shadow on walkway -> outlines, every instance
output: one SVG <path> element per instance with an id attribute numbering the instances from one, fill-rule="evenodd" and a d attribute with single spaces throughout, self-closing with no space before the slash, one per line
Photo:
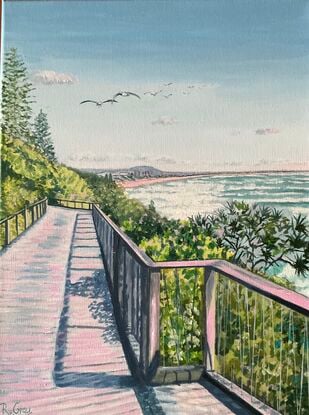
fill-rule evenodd
<path id="1" fill-rule="evenodd" d="M 102 269 L 91 269 L 91 260 L 93 259 L 97 261 L 98 257 L 89 255 L 89 228 L 85 227 L 87 233 L 84 238 L 79 224 L 91 223 L 91 228 L 94 229 L 91 216 L 78 214 L 74 228 L 69 257 L 63 307 L 60 319 L 56 342 L 55 361 L 53 376 L 56 387 L 69 387 L 103 389 L 113 389 L 117 391 L 130 388 L 135 394 L 143 413 L 147 414 L 165 415 L 153 388 L 137 384 L 127 369 L 127 374 L 121 374 L 114 370 L 102 371 L 87 371 L 87 364 L 85 367 L 77 361 L 76 365 L 79 369 L 84 367 L 84 371 L 73 371 L 65 369 L 65 362 L 68 355 L 68 349 L 71 349 L 69 332 L 81 329 L 96 331 L 102 341 L 102 350 L 106 349 L 106 344 L 109 352 L 120 346 L 124 360 L 124 355 L 121 347 L 120 340 L 114 316 L 110 294 L 102 262 Z M 88 299 L 87 304 L 87 325 L 83 324 L 85 316 L 81 315 L 80 320 L 72 324 L 71 319 L 74 305 L 74 298 Z M 72 264 L 76 258 L 75 249 L 79 250 L 78 260 L 82 262 L 87 260 L 89 265 L 83 268 Z M 80 276 L 76 282 L 72 282 L 72 276 L 73 272 L 78 272 Z M 110 361 L 104 363 L 113 365 L 113 356 Z M 92 358 L 91 368 L 95 365 L 94 358 Z M 79 253 L 84 247 L 85 255 Z M 95 247 L 92 243 L 91 248 L 99 248 L 99 244 Z M 100 358 L 100 351 L 94 350 Z M 94 353 L 90 343 L 90 353 Z M 96 365 L 101 366 L 101 362 Z"/>
<path id="2" fill-rule="evenodd" d="M 54 383 L 59 387 L 91 388 L 96 390 L 109 389 L 107 394 L 127 390 L 134 392 L 142 411 L 146 415 L 193 414 L 234 414 L 243 415 L 251 413 L 208 381 L 203 380 L 199 383 L 176 385 L 165 385 L 154 387 L 138 384 L 130 374 L 126 363 L 115 320 L 112 303 L 100 253 L 98 242 L 89 244 L 89 233 L 93 235 L 94 229 L 91 215 L 78 215 L 76 219 L 70 248 L 63 308 L 59 324 L 56 346 L 54 373 Z M 97 256 L 93 254 L 94 250 L 98 252 Z M 85 235 L 81 230 L 85 228 Z"/>

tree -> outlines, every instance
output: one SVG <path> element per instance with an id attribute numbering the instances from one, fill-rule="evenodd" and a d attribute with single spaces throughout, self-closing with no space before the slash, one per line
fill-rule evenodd
<path id="1" fill-rule="evenodd" d="M 246 202 L 230 201 L 214 215 L 204 217 L 199 215 L 191 219 L 192 225 L 216 239 L 219 245 L 228 248 L 234 252 L 233 262 L 243 266 L 252 271 L 267 273 L 274 267 L 281 264 L 289 264 L 295 269 L 296 273 L 305 276 L 309 271 L 309 224 L 305 217 L 301 215 L 289 217 L 276 209 L 256 204 L 250 205 Z"/>
<path id="2" fill-rule="evenodd" d="M 28 79 L 27 70 L 25 65 L 21 58 L 19 57 L 15 48 L 11 48 L 5 55 L 3 70 L 1 114 L 2 112 L 1 129 L 2 133 L 7 134 L 9 137 L 22 139 L 25 141 L 31 141 L 31 121 L 32 113 L 31 104 L 33 103 L 31 93 L 34 89 Z"/>
<path id="3" fill-rule="evenodd" d="M 39 113 L 36 117 L 34 121 L 34 127 L 32 139 L 33 144 L 51 161 L 56 161 L 55 151 L 54 148 L 51 137 L 50 128 L 48 123 L 47 114 L 42 111 L 42 108 Z"/>

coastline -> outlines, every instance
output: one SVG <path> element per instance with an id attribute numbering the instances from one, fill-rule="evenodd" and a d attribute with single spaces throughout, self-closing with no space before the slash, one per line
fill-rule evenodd
<path id="1" fill-rule="evenodd" d="M 134 180 L 117 181 L 117 184 L 125 189 L 140 187 L 152 184 L 159 183 L 175 181 L 198 178 L 206 176 L 206 174 L 198 174 L 196 175 L 177 176 L 163 177 L 145 178 Z"/>
<path id="2" fill-rule="evenodd" d="M 296 174 L 309 173 L 309 170 L 262 170 L 260 171 L 255 171 L 233 172 L 229 171 L 213 172 L 207 172 L 188 175 L 179 176 L 168 176 L 148 178 L 144 178 L 132 180 L 123 180 L 125 181 L 118 180 L 117 183 L 120 186 L 125 189 L 147 186 L 152 184 L 170 182 L 198 178 L 210 176 L 221 176 L 234 175 L 232 176 L 241 175 L 245 175 L 247 176 L 259 174 L 267 175 L 280 174 L 288 174 L 286 173 Z"/>

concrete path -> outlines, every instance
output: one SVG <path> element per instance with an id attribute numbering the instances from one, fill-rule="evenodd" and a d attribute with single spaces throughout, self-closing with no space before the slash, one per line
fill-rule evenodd
<path id="1" fill-rule="evenodd" d="M 144 387 L 136 384 L 130 375 L 118 335 L 99 248 L 90 212 L 50 207 L 44 217 L 1 254 L 0 261 L 1 278 L 0 285 L 0 414 L 15 410 L 15 413 L 83 415 L 103 413 L 107 415 L 144 414 L 168 415 L 177 414 L 249 414 L 246 410 L 208 382 L 157 387 Z"/>

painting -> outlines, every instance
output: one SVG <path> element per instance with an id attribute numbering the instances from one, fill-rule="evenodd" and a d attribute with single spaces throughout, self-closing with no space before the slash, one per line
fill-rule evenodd
<path id="1" fill-rule="evenodd" d="M 9 0 L 1 1 L 1 180 L 0 239 L 0 415 L 24 414 L 90 415 L 102 413 L 110 415 L 169 415 L 230 414 L 305 415 L 309 413 L 309 281 L 308 56 L 309 1 L 305 0 L 192 0 L 89 0 Z"/>

